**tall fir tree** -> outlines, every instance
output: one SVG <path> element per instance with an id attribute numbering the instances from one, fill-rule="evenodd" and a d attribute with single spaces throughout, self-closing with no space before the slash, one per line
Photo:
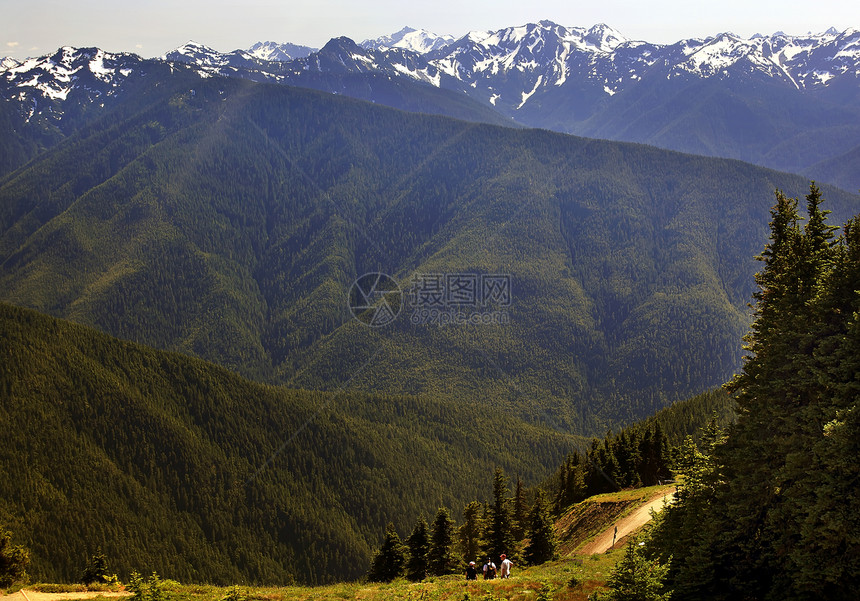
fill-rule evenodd
<path id="1" fill-rule="evenodd" d="M 734 598 L 726 568 L 731 562 L 726 563 L 721 555 L 721 538 L 724 525 L 722 514 L 716 507 L 717 495 L 724 485 L 722 466 L 718 462 L 720 446 L 725 443 L 725 433 L 713 420 L 702 430 L 698 447 L 692 435 L 686 437 L 679 449 L 675 470 L 683 476 L 677 487 L 673 502 L 661 511 L 653 521 L 650 539 L 653 544 L 649 552 L 668 566 L 667 575 L 677 597 L 684 599 L 708 598 L 728 600 Z"/>
<path id="2" fill-rule="evenodd" d="M 860 507 L 856 493 L 860 472 L 860 435 L 858 409 L 860 398 L 860 232 L 856 218 L 845 224 L 842 236 L 830 252 L 831 268 L 815 307 L 818 313 L 816 339 L 809 394 L 816 394 L 818 402 L 807 408 L 804 418 L 808 424 L 805 434 L 809 444 L 788 454 L 784 478 L 794 483 L 786 492 L 791 498 L 797 515 L 793 516 L 798 530 L 790 551 L 792 584 L 792 590 L 803 591 L 811 597 L 835 599 L 848 598 L 846 591 L 860 590 Z"/>
<path id="3" fill-rule="evenodd" d="M 484 524 L 482 518 L 484 507 L 482 504 L 476 501 L 472 501 L 464 508 L 463 515 L 463 523 L 457 530 L 457 538 L 458 548 L 460 555 L 465 562 L 477 561 L 483 545 L 482 534 L 484 528 Z"/>
<path id="4" fill-rule="evenodd" d="M 513 555 L 516 543 L 513 533 L 511 511 L 507 478 L 501 469 L 497 467 L 494 472 L 493 489 L 493 500 L 487 525 L 485 554 L 498 564 L 501 553 Z"/>
<path id="5" fill-rule="evenodd" d="M 438 576 L 454 573 L 458 570 L 460 564 L 454 552 L 454 523 L 450 516 L 448 509 L 443 506 L 439 508 L 432 525 L 428 554 L 427 571 L 429 575 Z"/>
<path id="6" fill-rule="evenodd" d="M 4 530 L 0 530 L 0 587 L 6 587 L 16 582 L 26 580 L 26 570 L 29 564 L 29 551 L 21 545 L 12 544 L 12 533 Z"/>
<path id="7" fill-rule="evenodd" d="M 405 551 L 401 539 L 392 523 L 389 523 L 383 543 L 374 556 L 367 577 L 370 582 L 389 582 L 399 577 L 403 574 L 405 562 Z"/>
<path id="8" fill-rule="evenodd" d="M 111 576 L 108 570 L 107 559 L 100 547 L 96 553 L 91 556 L 83 571 L 80 581 L 84 584 L 89 584 L 94 583 L 101 584 L 109 582 Z"/>
<path id="9" fill-rule="evenodd" d="M 648 428 L 643 435 L 639 444 L 639 453 L 640 463 L 638 471 L 642 484 L 646 486 L 652 486 L 661 481 L 671 478 L 671 473 L 668 467 L 669 459 L 669 452 L 668 443 L 664 435 L 660 424 L 656 423 L 653 428 Z"/>
<path id="10" fill-rule="evenodd" d="M 516 481 L 513 502 L 512 528 L 514 538 L 518 541 L 522 540 L 525 536 L 528 527 L 529 509 L 526 497 L 525 487 L 518 475 Z"/>
<path id="11" fill-rule="evenodd" d="M 527 535 L 529 539 L 524 552 L 525 561 L 531 565 L 539 565 L 554 558 L 556 551 L 556 542 L 554 525 L 549 515 L 549 511 L 542 491 L 537 489 L 530 517 L 530 523 Z"/>
<path id="12" fill-rule="evenodd" d="M 648 558 L 643 548 L 644 544 L 634 538 L 627 545 L 622 558 L 615 567 L 607 579 L 607 585 L 611 592 L 598 597 L 601 601 L 668 601 L 672 596 L 671 591 L 666 590 L 664 581 L 668 567 Z"/>
<path id="13" fill-rule="evenodd" d="M 817 286 L 810 280 L 812 269 L 806 264 L 811 255 L 805 253 L 797 201 L 777 191 L 777 203 L 772 210 L 771 240 L 759 258 L 765 266 L 756 277 L 759 289 L 755 294 L 755 319 L 745 348 L 748 352 L 742 371 L 731 383 L 730 390 L 735 393 L 738 410 L 738 420 L 724 448 L 728 487 L 720 504 L 726 508 L 726 531 L 723 540 L 704 544 L 722 545 L 740 560 L 733 565 L 731 579 L 739 595 L 743 590 L 755 598 L 762 598 L 784 578 L 776 542 L 781 535 L 774 530 L 772 517 L 781 511 L 780 505 L 784 502 L 776 476 L 783 465 L 785 449 L 794 433 L 796 408 L 803 402 L 797 395 L 799 350 L 804 348 L 806 332 L 802 319 L 802 311 Z"/>
<path id="14" fill-rule="evenodd" d="M 777 191 L 777 202 L 772 210 L 771 239 L 759 258 L 765 265 L 756 278 L 755 319 L 745 347 L 748 352 L 742 371 L 728 386 L 737 401 L 737 422 L 730 428 L 726 443 L 712 447 L 709 459 L 690 462 L 703 466 L 702 477 L 688 476 L 678 494 L 678 502 L 658 520 L 654 540 L 664 554 L 674 546 L 684 554 L 674 558 L 670 573 L 677 599 L 854 599 L 860 583 L 860 526 L 856 493 L 860 471 L 857 405 L 860 398 L 860 241 L 855 230 L 857 218 L 846 224 L 843 236 L 834 240 L 834 228 L 827 224 L 820 191 L 812 182 L 806 201 L 808 223 L 801 228 L 796 201 Z"/>
<path id="15" fill-rule="evenodd" d="M 427 562 L 430 545 L 428 527 L 426 522 L 423 517 L 420 517 L 406 541 L 406 545 L 407 555 L 405 567 L 405 574 L 407 578 L 412 581 L 421 581 L 426 577 L 427 571 Z"/>

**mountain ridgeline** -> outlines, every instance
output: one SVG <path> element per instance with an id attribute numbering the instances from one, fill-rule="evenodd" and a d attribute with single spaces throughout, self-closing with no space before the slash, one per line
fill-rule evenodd
<path id="1" fill-rule="evenodd" d="M 658 408 L 725 382 L 740 366 L 739 342 L 749 323 L 747 304 L 774 189 L 804 190 L 808 181 L 733 161 L 694 157 L 643 146 L 583 139 L 544 131 L 514 129 L 407 113 L 318 92 L 179 72 L 155 80 L 105 118 L 96 120 L 0 182 L 0 299 L 94 326 L 115 336 L 208 359 L 258 381 L 334 391 L 346 385 L 374 393 L 422 395 L 461 402 L 472 411 L 500 411 L 563 431 L 589 434 L 654 412 Z M 503 275 L 511 283 L 505 323 L 444 327 L 416 324 L 408 306 L 388 327 L 368 328 L 349 314 L 350 287 L 359 275 L 379 271 L 393 276 L 406 294 L 421 275 Z M 857 212 L 858 197 L 824 188 L 837 220 Z"/>
<path id="2" fill-rule="evenodd" d="M 0 131 L 13 142 L 0 157 L 0 174 L 34 155 L 27 151 L 54 143 L 76 122 L 110 110 L 116 97 L 126 95 L 140 77 L 165 69 L 192 71 L 203 77 L 231 77 L 318 89 L 415 112 L 439 114 L 472 121 L 545 128 L 572 134 L 649 144 L 684 152 L 738 159 L 837 185 L 854 193 L 860 186 L 858 155 L 860 31 L 852 28 L 796 35 L 781 32 L 744 38 L 728 32 L 666 44 L 632 40 L 603 23 L 589 28 L 567 27 L 545 20 L 492 31 L 473 31 L 457 39 L 410 29 L 359 44 L 345 37 L 335 37 L 319 50 L 269 42 L 225 53 L 191 41 L 159 58 L 146 60 L 132 54 L 110 54 L 96 48 L 61 48 L 54 54 L 24 61 L 4 60 L 0 68 L 0 113 L 8 112 L 8 121 L 0 114 Z"/>

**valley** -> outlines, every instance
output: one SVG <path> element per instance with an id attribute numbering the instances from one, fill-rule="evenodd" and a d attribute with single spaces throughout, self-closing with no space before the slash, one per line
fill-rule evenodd
<path id="1" fill-rule="evenodd" d="M 43 56 L 0 62 L 0 429 L 0 584 L 72 583 L 104 552 L 135 601 L 235 601 L 317 598 L 578 599 L 615 586 L 625 569 L 682 599 L 720 599 L 724 591 L 754 599 L 848 598 L 860 586 L 856 537 L 852 492 L 857 474 L 857 399 L 860 31 L 742 36 L 726 33 L 662 44 L 631 40 L 606 25 L 568 27 L 540 22 L 447 38 L 412 28 L 359 43 L 341 35 L 320 47 L 265 42 L 226 54 L 192 41 L 158 58 L 70 45 Z M 467 560 L 513 556 L 516 579 L 466 584 L 459 573 Z M 671 498 L 658 516 L 646 511 Z"/>

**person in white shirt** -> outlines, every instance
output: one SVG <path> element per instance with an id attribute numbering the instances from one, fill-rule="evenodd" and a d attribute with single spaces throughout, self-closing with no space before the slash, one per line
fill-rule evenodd
<path id="1" fill-rule="evenodd" d="M 509 578 L 511 574 L 512 561 L 508 559 L 505 554 L 501 554 L 500 578 Z"/>

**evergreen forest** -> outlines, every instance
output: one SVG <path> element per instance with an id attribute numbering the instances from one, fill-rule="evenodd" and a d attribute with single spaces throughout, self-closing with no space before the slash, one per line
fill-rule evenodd
<path id="1" fill-rule="evenodd" d="M 362 576 L 386 523 L 392 520 L 402 529 L 441 504 L 456 508 L 489 492 L 491 484 L 485 474 L 497 463 L 533 482 L 557 464 L 577 439 L 513 419 L 499 420 L 479 412 L 464 413 L 462 406 L 432 399 L 342 391 L 335 393 L 293 390 L 255 383 L 200 360 L 113 339 L 92 329 L 0 303 L 0 424 L 5 436 L 0 451 L 0 521 L 30 553 L 30 576 L 41 581 L 77 581 L 89 557 L 101 548 L 123 581 L 135 569 L 189 582 L 234 583 L 319 583 Z M 346 569 L 342 557 L 353 558 Z"/>
<path id="2" fill-rule="evenodd" d="M 674 592 L 672 599 L 855 599 L 860 586 L 860 528 L 857 491 L 860 476 L 858 402 L 860 387 L 860 215 L 846 222 L 841 229 L 830 223 L 820 190 L 813 184 L 805 198 L 805 212 L 800 212 L 799 201 L 777 190 L 772 214 L 770 242 L 758 257 L 763 266 L 756 279 L 755 320 L 744 349 L 747 353 L 742 371 L 726 386 L 737 403 L 737 421 L 723 429 L 714 424 L 706 429 L 698 444 L 685 444 L 678 465 L 685 478 L 674 504 L 664 512 L 653 535 L 653 552 L 669 564 L 667 582 Z"/>
<path id="3" fill-rule="evenodd" d="M 741 367 L 739 341 L 751 322 L 747 306 L 773 188 L 800 189 L 802 179 L 733 161 L 690 156 L 638 145 L 591 140 L 537 130 L 522 130 L 403 112 L 314 91 L 221 78 L 206 80 L 180 70 L 138 82 L 135 92 L 103 118 L 85 122 L 55 146 L 0 180 L 0 300 L 98 328 L 112 336 L 212 361 L 257 382 L 333 392 L 345 385 L 371 393 L 426 396 L 467 403 L 475 411 L 503 410 L 530 423 L 591 437 L 650 415 L 669 404 L 720 385 Z M 501 274 L 511 283 L 508 304 L 486 303 L 464 309 L 504 314 L 505 322 L 447 328 L 441 321 L 420 323 L 421 309 L 408 304 L 417 280 L 437 274 L 476 278 Z M 352 317 L 348 305 L 351 285 L 369 271 L 391 275 L 404 293 L 401 314 L 387 327 L 369 328 Z M 859 197 L 826 188 L 833 215 L 842 220 L 857 212 Z"/>

